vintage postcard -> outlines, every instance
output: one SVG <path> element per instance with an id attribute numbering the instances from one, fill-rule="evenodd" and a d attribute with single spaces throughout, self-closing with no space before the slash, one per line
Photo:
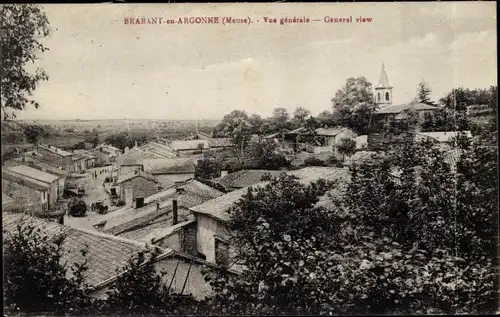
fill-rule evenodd
<path id="1" fill-rule="evenodd" d="M 7 315 L 290 315 L 470 314 L 498 312 L 498 222 L 497 57 L 496 2 L 370 3 L 76 4 L 0 4 L 2 177 L 2 220 L 4 251 L 4 308 Z"/>

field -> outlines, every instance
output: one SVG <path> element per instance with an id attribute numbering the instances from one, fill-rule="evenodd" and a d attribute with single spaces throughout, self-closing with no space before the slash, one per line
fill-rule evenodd
<path id="1" fill-rule="evenodd" d="M 40 142 L 63 147 L 69 147 L 85 140 L 85 138 L 93 132 L 97 133 L 100 142 L 103 142 L 107 136 L 121 132 L 134 133 L 145 133 L 153 137 L 161 137 L 169 139 L 184 138 L 196 133 L 197 125 L 200 132 L 210 133 L 219 122 L 215 120 L 199 120 L 198 122 L 194 120 L 132 120 L 119 119 L 115 120 L 45 120 L 29 121 L 17 120 L 13 123 L 6 124 L 2 122 L 2 145 L 15 144 L 24 143 L 21 127 L 26 124 L 37 124 L 43 126 L 48 133 L 46 137 L 41 138 Z"/>

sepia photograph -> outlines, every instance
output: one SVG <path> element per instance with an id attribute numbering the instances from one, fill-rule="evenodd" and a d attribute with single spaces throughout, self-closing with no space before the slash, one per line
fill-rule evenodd
<path id="1" fill-rule="evenodd" d="M 497 41 L 496 1 L 447 2 L 324 3 L 0 4 L 0 74 L 3 268 L 4 316 L 110 316 L 369 315 L 499 314 L 499 287 Z"/>

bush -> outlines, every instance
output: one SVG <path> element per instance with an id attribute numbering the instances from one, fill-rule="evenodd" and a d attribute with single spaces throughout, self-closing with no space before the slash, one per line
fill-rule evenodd
<path id="1" fill-rule="evenodd" d="M 125 205 L 125 201 L 123 199 L 119 199 L 121 200 L 118 200 L 116 205 L 119 207 L 124 206 Z"/>
<path id="2" fill-rule="evenodd" d="M 334 167 L 343 167 L 343 165 L 341 161 L 339 161 L 335 155 L 330 155 L 332 156 L 328 157 L 327 162 L 328 165 Z"/>
<path id="3" fill-rule="evenodd" d="M 68 204 L 68 211 L 71 216 L 77 217 L 81 217 L 86 216 L 87 208 L 86 202 L 82 200 L 77 198 L 73 198 Z"/>
<path id="4" fill-rule="evenodd" d="M 320 159 L 317 158 L 313 156 L 306 159 L 305 160 L 303 165 L 306 166 L 324 166 L 326 165 L 325 162 Z"/>

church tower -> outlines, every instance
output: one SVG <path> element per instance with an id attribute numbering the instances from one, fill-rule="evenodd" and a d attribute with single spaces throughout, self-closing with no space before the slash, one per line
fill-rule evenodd
<path id="1" fill-rule="evenodd" d="M 387 76 L 384 65 L 383 63 L 382 66 L 379 80 L 378 84 L 375 88 L 375 103 L 381 106 L 390 105 L 392 104 L 392 87 L 389 85 Z"/>

